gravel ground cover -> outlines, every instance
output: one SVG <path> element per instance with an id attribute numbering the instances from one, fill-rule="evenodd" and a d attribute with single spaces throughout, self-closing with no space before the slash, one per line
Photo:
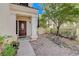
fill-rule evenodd
<path id="1" fill-rule="evenodd" d="M 39 56 L 75 56 L 79 55 L 78 51 L 75 51 L 71 49 L 65 47 L 61 47 L 56 44 L 47 38 L 46 35 L 39 35 L 39 36 L 38 40 L 31 42 L 30 42 L 34 50 L 36 55 Z"/>

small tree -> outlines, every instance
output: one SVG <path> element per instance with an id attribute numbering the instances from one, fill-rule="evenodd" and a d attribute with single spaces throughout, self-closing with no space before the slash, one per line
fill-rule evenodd
<path id="1" fill-rule="evenodd" d="M 45 19 L 52 20 L 54 23 L 57 29 L 56 35 L 59 35 L 59 31 L 60 27 L 63 23 L 70 22 L 71 23 L 72 22 L 76 22 L 77 21 L 77 17 L 79 14 L 79 8 L 76 7 L 76 4 L 72 4 L 64 3 L 54 3 L 50 4 L 46 4 L 46 7 L 44 8 L 45 12 Z"/>

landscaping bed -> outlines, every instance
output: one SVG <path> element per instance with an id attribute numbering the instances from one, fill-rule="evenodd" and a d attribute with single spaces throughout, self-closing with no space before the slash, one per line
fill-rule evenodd
<path id="1" fill-rule="evenodd" d="M 16 55 L 19 44 L 20 43 L 11 36 L 0 36 L 0 56 L 12 56 Z"/>
<path id="2" fill-rule="evenodd" d="M 52 35 L 49 34 L 47 38 L 48 38 L 53 42 L 58 45 L 58 46 L 63 47 L 69 48 L 75 51 L 79 52 L 79 41 L 77 40 L 72 40 L 68 38 L 66 38 L 59 36 L 54 35 L 50 34 Z"/>
<path id="3" fill-rule="evenodd" d="M 75 51 L 67 47 L 60 46 L 53 41 L 49 38 L 47 37 L 50 36 L 54 37 L 54 35 L 48 34 L 42 34 L 44 35 L 39 35 L 39 36 L 38 40 L 31 42 L 31 44 L 34 50 L 36 55 L 39 56 L 72 56 L 73 55 L 74 56 L 79 55 L 78 51 Z"/>

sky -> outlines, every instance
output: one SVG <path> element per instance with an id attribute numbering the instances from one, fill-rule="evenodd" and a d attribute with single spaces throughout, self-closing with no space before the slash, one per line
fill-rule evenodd
<path id="1" fill-rule="evenodd" d="M 40 7 L 39 3 L 34 3 L 33 2 L 32 7 L 38 9 L 37 13 L 40 14 L 44 13 L 43 12 L 42 8 Z"/>

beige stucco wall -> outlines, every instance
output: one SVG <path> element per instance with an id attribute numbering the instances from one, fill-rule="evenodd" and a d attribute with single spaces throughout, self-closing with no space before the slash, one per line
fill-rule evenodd
<path id="1" fill-rule="evenodd" d="M 16 24 L 15 20 L 16 22 L 15 15 L 11 14 L 10 13 L 9 4 L 0 4 L 0 34 L 3 35 L 8 34 L 6 35 L 11 35 L 15 37 L 16 37 L 16 25 L 15 22 Z"/>
<path id="2" fill-rule="evenodd" d="M 10 21 L 9 26 L 10 30 L 9 28 L 10 34 L 11 34 L 15 37 L 17 37 L 16 34 L 16 14 L 10 13 L 10 18 L 9 23 Z"/>

